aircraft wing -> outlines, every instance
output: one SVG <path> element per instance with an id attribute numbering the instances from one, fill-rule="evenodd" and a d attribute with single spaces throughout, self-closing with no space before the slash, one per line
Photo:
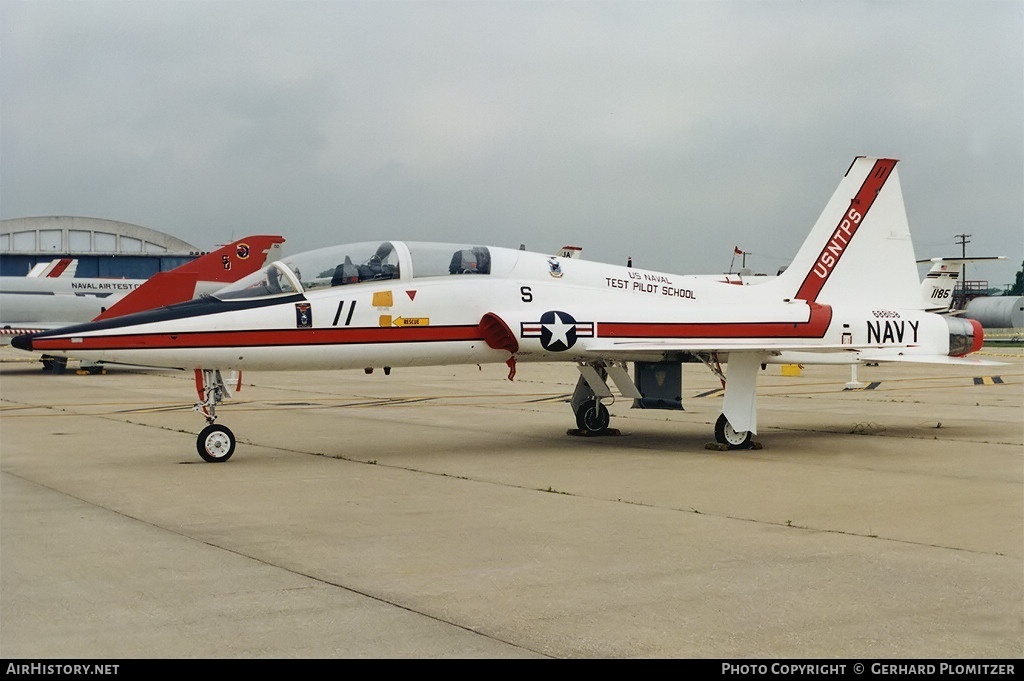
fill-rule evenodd
<path id="1" fill-rule="evenodd" d="M 758 351 L 769 353 L 793 351 L 802 351 L 819 353 L 826 352 L 851 352 L 861 349 L 847 345 L 813 345 L 789 343 L 765 343 L 763 339 L 733 340 L 696 339 L 692 340 L 674 339 L 667 339 L 663 341 L 652 340 L 634 341 L 613 341 L 589 344 L 588 350 L 603 355 L 628 355 L 632 353 L 644 354 L 659 353 L 692 353 Z"/>
<path id="2" fill-rule="evenodd" d="M 906 362 L 951 365 L 986 366 L 1002 365 L 1002 362 L 971 357 L 959 357 L 943 355 L 904 354 L 890 348 L 884 350 L 875 346 L 852 346 L 848 344 L 805 345 L 792 343 L 765 343 L 761 340 L 745 341 L 741 340 L 693 341 L 667 339 L 663 341 L 614 341 L 588 345 L 588 350 L 604 357 L 621 361 L 632 361 L 636 358 L 646 358 L 656 354 L 699 353 L 761 352 L 768 356 L 796 354 L 793 361 L 810 364 L 833 364 L 839 358 L 865 362 Z"/>
<path id="3" fill-rule="evenodd" d="M 957 357 L 945 355 L 900 355 L 896 356 L 886 353 L 873 354 L 865 351 L 860 354 L 861 360 L 867 362 L 902 362 L 934 364 L 978 366 L 997 366 L 1007 364 L 1003 362 L 972 357 Z"/>

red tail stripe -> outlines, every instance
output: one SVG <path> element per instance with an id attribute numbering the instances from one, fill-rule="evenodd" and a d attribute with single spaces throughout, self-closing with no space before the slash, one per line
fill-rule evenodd
<path id="1" fill-rule="evenodd" d="M 855 235 L 896 164 L 896 160 L 888 159 L 878 159 L 868 174 L 861 187 L 811 267 L 795 297 L 797 299 L 814 302 Z"/>

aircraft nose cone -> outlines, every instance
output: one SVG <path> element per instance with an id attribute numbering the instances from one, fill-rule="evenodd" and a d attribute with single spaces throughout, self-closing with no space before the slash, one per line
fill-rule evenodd
<path id="1" fill-rule="evenodd" d="M 11 340 L 11 345 L 15 348 L 28 351 L 32 350 L 32 334 L 26 334 L 13 337 Z"/>

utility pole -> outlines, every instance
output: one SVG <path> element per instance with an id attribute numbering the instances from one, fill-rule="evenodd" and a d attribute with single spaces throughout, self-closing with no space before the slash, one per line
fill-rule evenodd
<path id="1" fill-rule="evenodd" d="M 968 291 L 966 269 L 966 263 L 963 263 L 961 267 L 960 300 L 953 305 L 957 309 L 966 309 L 969 294 Z M 961 257 L 966 259 L 966 246 L 970 241 L 971 234 L 962 233 L 955 236 L 961 246 Z M 955 291 L 954 289 L 954 300 L 956 300 Z"/>
<path id="2" fill-rule="evenodd" d="M 955 235 L 959 241 L 958 243 L 962 246 L 962 258 L 966 258 L 966 244 L 971 243 L 969 239 L 972 235 L 970 234 L 959 234 Z"/>
<path id="3" fill-rule="evenodd" d="M 971 243 L 969 239 L 972 235 L 970 234 L 959 234 L 955 237 L 960 241 L 957 242 L 961 245 L 962 253 L 962 258 L 966 258 L 966 244 Z M 964 263 L 961 270 L 961 279 L 962 283 L 961 288 L 966 296 L 966 264 Z"/>

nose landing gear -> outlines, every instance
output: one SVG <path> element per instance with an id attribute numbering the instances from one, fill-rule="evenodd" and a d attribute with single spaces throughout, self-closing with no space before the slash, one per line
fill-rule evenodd
<path id="1" fill-rule="evenodd" d="M 197 439 L 197 450 L 201 458 L 206 462 L 215 463 L 227 461 L 233 454 L 236 442 L 233 433 L 225 426 L 211 423 L 202 430 Z"/>
<path id="2" fill-rule="evenodd" d="M 193 410 L 202 413 L 208 424 L 200 433 L 197 439 L 197 452 L 203 460 L 210 463 L 220 463 L 229 460 L 235 450 L 236 440 L 231 430 L 225 426 L 214 423 L 216 419 L 216 406 L 230 395 L 229 391 L 219 370 L 195 369 L 195 377 L 199 401 L 193 406 Z"/>

